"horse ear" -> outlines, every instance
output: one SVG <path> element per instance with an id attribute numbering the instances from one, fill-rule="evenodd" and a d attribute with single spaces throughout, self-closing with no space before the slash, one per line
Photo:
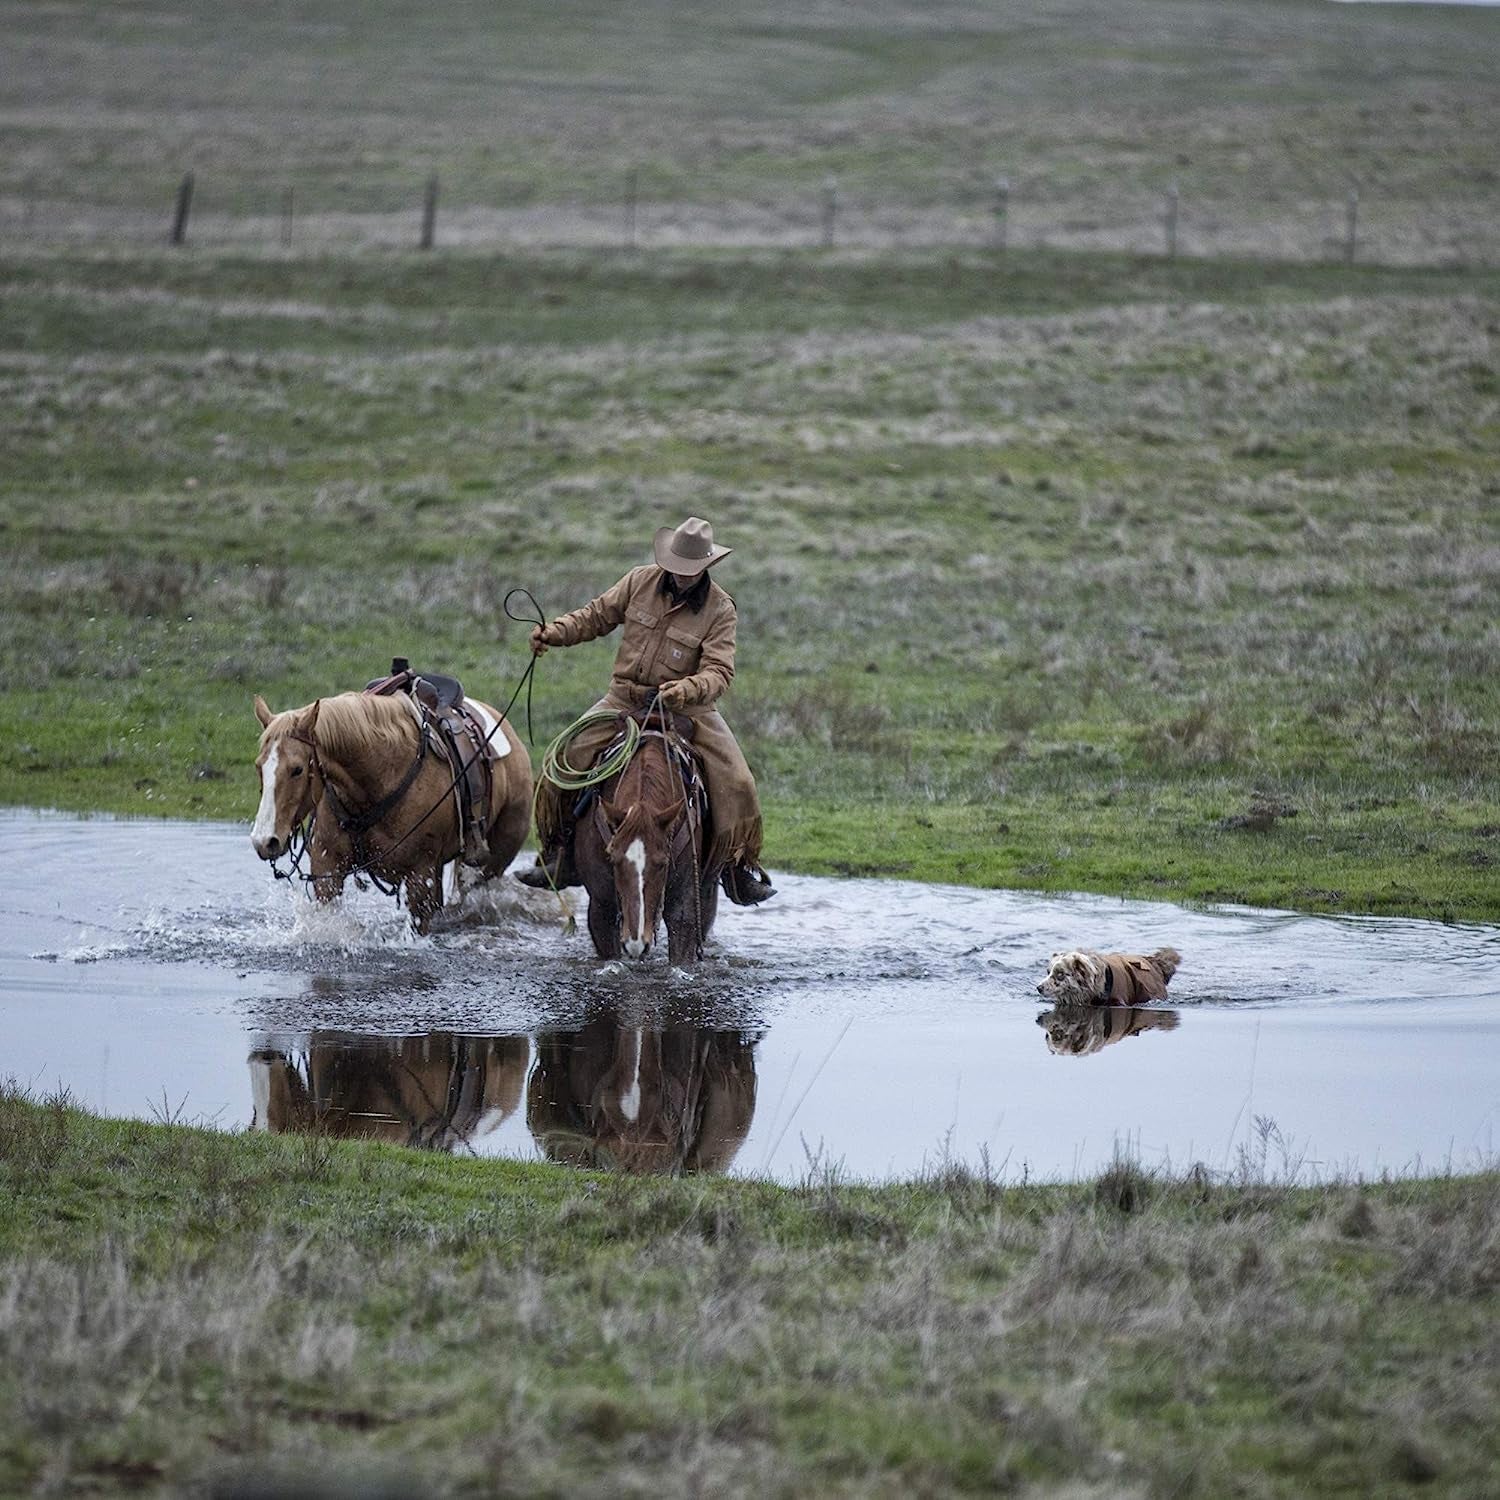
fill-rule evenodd
<path id="1" fill-rule="evenodd" d="M 262 696 L 257 693 L 254 698 L 254 713 L 263 727 L 269 726 L 274 716 Z"/>
<path id="2" fill-rule="evenodd" d="M 316 699 L 312 704 L 307 712 L 305 720 L 301 726 L 308 735 L 313 735 L 318 718 L 321 699 Z"/>
<path id="3" fill-rule="evenodd" d="M 685 807 L 685 799 L 679 798 L 673 805 L 657 814 L 657 823 L 664 829 L 670 828 L 682 813 Z"/>

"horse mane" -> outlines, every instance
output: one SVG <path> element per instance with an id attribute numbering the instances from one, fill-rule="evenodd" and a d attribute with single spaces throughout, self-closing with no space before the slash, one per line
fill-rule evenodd
<path id="1" fill-rule="evenodd" d="M 361 763 L 382 757 L 403 758 L 411 755 L 415 742 L 413 730 L 419 728 L 419 711 L 406 695 L 377 696 L 358 692 L 348 692 L 321 700 L 314 734 L 321 751 L 337 763 Z"/>
<path id="2" fill-rule="evenodd" d="M 611 800 L 618 804 L 623 803 L 638 810 L 636 820 L 627 818 L 618 832 L 624 833 L 627 825 L 670 807 L 683 798 L 682 786 L 665 746 L 660 739 L 653 736 L 643 738 L 636 754 L 619 778 Z"/>

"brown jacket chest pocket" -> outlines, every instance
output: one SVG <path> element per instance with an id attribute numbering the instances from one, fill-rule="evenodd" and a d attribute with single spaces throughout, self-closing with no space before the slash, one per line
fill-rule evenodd
<path id="1" fill-rule="evenodd" d="M 658 664 L 666 678 L 671 679 L 695 673 L 701 660 L 702 642 L 700 638 L 690 633 L 674 628 L 667 628 Z"/>

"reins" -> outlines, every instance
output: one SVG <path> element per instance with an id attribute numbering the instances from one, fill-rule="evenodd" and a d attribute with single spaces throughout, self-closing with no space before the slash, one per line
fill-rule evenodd
<path id="1" fill-rule="evenodd" d="M 431 741 L 431 723 L 423 713 L 418 754 L 399 786 L 357 815 L 349 813 L 321 765 L 316 739 L 308 736 L 289 735 L 311 746 L 314 763 L 338 827 L 356 841 L 356 862 L 341 871 L 345 878 L 367 876 L 384 894 L 395 895 L 397 884 L 386 885 L 372 867 L 386 862 L 443 806 L 506 720 L 524 688 L 526 692 L 527 741 L 534 744 L 531 688 L 538 658 L 533 653 L 506 706 L 469 758 L 462 761 L 443 793 L 401 837 L 379 856 L 359 857 L 359 848 L 366 834 L 399 804 L 414 785 L 427 756 Z M 506 615 L 518 623 L 546 626 L 545 618 L 538 602 L 528 589 L 521 587 L 510 590 L 501 604 Z M 317 805 L 292 835 L 291 870 L 283 873 L 273 862 L 273 874 L 279 879 L 300 878 L 306 885 L 315 877 L 300 870 L 300 859 L 310 840 L 317 813 Z M 526 616 L 513 613 L 510 600 L 519 595 L 529 602 L 536 615 Z"/>

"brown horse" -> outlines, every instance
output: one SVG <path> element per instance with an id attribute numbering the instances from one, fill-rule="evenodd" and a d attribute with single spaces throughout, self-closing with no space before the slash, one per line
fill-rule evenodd
<path id="1" fill-rule="evenodd" d="M 636 753 L 621 773 L 602 784 L 589 814 L 578 820 L 574 835 L 574 863 L 589 896 L 588 927 L 599 956 L 643 958 L 653 947 L 658 926 L 666 921 L 669 960 L 674 964 L 696 961 L 716 915 L 719 871 L 702 868 L 706 841 L 701 808 L 685 796 L 683 781 L 661 731 L 644 730 Z"/>
<path id="2" fill-rule="evenodd" d="M 402 888 L 414 929 L 424 933 L 443 902 L 443 870 L 463 852 L 462 830 L 450 787 L 456 770 L 425 732 L 421 711 L 409 696 L 345 693 L 274 715 L 257 694 L 254 709 L 263 728 L 256 762 L 262 793 L 250 840 L 257 854 L 268 862 L 291 851 L 295 833 L 312 818 L 308 847 L 313 892 L 323 902 L 338 897 L 349 874 L 365 873 Z M 486 879 L 502 874 L 529 832 L 532 786 L 530 759 L 518 736 L 493 708 L 470 700 L 488 731 L 495 725 L 490 744 L 497 751 L 487 824 L 488 844 L 480 869 Z"/>

